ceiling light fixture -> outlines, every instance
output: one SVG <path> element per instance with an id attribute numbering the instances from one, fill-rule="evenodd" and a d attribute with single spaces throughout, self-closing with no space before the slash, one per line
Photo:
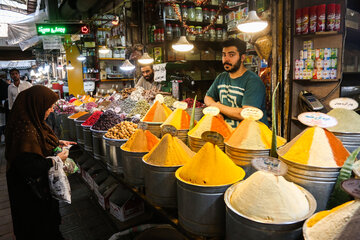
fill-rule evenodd
<path id="1" fill-rule="evenodd" d="M 145 64 L 143 65 L 147 64 L 150 64 L 154 62 L 154 59 L 151 57 L 149 55 L 146 51 L 142 56 L 142 57 L 138 59 L 138 62 L 141 64 Z"/>
<path id="2" fill-rule="evenodd" d="M 237 26 L 237 27 L 241 32 L 250 33 L 254 33 L 259 32 L 263 30 L 268 26 L 268 22 L 265 20 L 260 19 L 257 14 L 255 8 L 256 10 L 255 4 L 255 0 L 251 0 L 249 4 L 249 10 L 250 10 L 247 17 L 244 22 L 239 23 Z"/>
<path id="3" fill-rule="evenodd" d="M 86 60 L 86 57 L 82 55 L 79 55 L 77 58 L 78 61 L 82 61 Z"/>
<path id="4" fill-rule="evenodd" d="M 119 23 L 119 16 L 114 16 L 114 20 L 113 18 L 112 23 L 114 25 L 118 25 Z"/>
<path id="5" fill-rule="evenodd" d="M 194 45 L 188 42 L 188 39 L 187 41 L 186 36 L 181 36 L 179 40 L 175 43 L 172 46 L 172 48 L 176 51 L 182 52 L 186 52 L 192 50 L 194 47 Z"/>
<path id="6" fill-rule="evenodd" d="M 135 69 L 135 67 L 129 60 L 125 60 L 124 62 L 120 67 L 121 70 L 126 71 L 131 71 Z"/>
<path id="7" fill-rule="evenodd" d="M 69 59 L 68 63 L 69 63 L 66 67 L 67 70 L 72 70 L 75 68 L 71 65 L 71 61 Z"/>

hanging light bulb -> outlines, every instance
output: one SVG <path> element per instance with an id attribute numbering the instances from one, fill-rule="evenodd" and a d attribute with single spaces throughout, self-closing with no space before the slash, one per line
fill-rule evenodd
<path id="1" fill-rule="evenodd" d="M 30 76 L 35 76 L 36 75 L 34 70 L 32 69 L 30 72 Z"/>
<path id="2" fill-rule="evenodd" d="M 244 22 L 239 23 L 237 26 L 237 27 L 241 32 L 250 33 L 254 33 L 259 32 L 263 30 L 268 26 L 268 22 L 265 20 L 261 20 L 258 16 L 256 12 L 256 4 L 255 0 L 250 0 L 249 5 L 249 12 L 247 17 Z"/>
<path id="3" fill-rule="evenodd" d="M 189 43 L 187 39 L 186 40 L 186 36 L 181 36 L 179 40 L 175 43 L 172 46 L 173 49 L 180 52 L 186 52 L 192 50 L 194 46 L 193 44 Z"/>
<path id="4" fill-rule="evenodd" d="M 109 50 L 106 46 L 103 46 L 99 49 L 99 53 L 104 54 L 105 54 L 109 53 L 110 49 Z"/>
<path id="5" fill-rule="evenodd" d="M 112 23 L 114 25 L 118 25 L 119 23 L 119 16 L 114 16 L 114 20 L 113 18 Z"/>
<path id="6" fill-rule="evenodd" d="M 145 52 L 142 57 L 138 59 L 138 62 L 141 64 L 150 64 L 154 62 L 154 59 L 150 57 L 148 53 Z"/>
<path id="7" fill-rule="evenodd" d="M 121 70 L 126 71 L 131 71 L 135 69 L 135 67 L 129 60 L 125 60 L 124 62 L 120 67 Z"/>
<path id="8" fill-rule="evenodd" d="M 71 65 L 71 61 L 69 59 L 68 63 L 70 63 L 66 66 L 67 70 L 72 70 L 75 68 Z"/>
<path id="9" fill-rule="evenodd" d="M 86 60 L 86 57 L 82 55 L 79 55 L 77 58 L 78 61 L 82 61 Z"/>

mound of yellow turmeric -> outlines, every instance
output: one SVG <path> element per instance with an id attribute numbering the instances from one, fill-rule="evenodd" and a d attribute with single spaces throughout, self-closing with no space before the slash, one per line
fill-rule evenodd
<path id="1" fill-rule="evenodd" d="M 190 150 L 181 140 L 176 137 L 174 137 L 169 134 L 165 134 L 161 140 L 155 146 L 150 152 L 143 157 L 144 161 L 152 165 L 168 167 L 176 166 L 180 166 L 191 160 L 195 153 Z"/>
<path id="2" fill-rule="evenodd" d="M 142 120 L 142 121 L 147 122 L 154 122 L 163 123 L 169 116 L 172 112 L 173 111 L 164 104 L 165 103 L 161 103 L 158 101 L 156 101 L 151 107 L 146 114 Z"/>
<path id="3" fill-rule="evenodd" d="M 194 184 L 203 185 L 226 185 L 234 183 L 243 179 L 245 175 L 245 171 L 240 167 L 235 164 L 225 153 L 220 150 L 218 146 L 211 143 L 207 142 L 192 159 L 181 168 L 179 170 L 179 177 L 183 180 L 190 183 Z"/>
<path id="4" fill-rule="evenodd" d="M 126 143 L 121 146 L 122 149 L 126 151 L 135 152 L 149 152 L 160 140 L 148 130 L 137 129 L 135 132 L 129 139 Z"/>
<path id="5" fill-rule="evenodd" d="M 207 131 L 214 131 L 219 133 L 225 138 L 226 138 L 230 135 L 233 130 L 225 121 L 221 116 L 214 116 L 209 114 L 205 114 L 200 120 L 194 128 L 188 132 L 188 135 L 195 138 L 201 138 L 202 133 L 203 133 Z"/>
<path id="6" fill-rule="evenodd" d="M 190 115 L 183 109 L 179 108 L 174 111 L 171 114 L 166 120 L 163 124 L 164 125 L 170 125 L 174 126 L 177 130 L 188 130 L 190 125 Z"/>

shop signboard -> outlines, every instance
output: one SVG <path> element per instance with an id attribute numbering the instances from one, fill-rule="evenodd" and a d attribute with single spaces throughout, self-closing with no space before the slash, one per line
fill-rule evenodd
<path id="1" fill-rule="evenodd" d="M 43 45 L 43 49 L 61 49 L 62 44 L 60 36 L 44 36 L 42 37 Z"/>
<path id="2" fill-rule="evenodd" d="M 90 34 L 90 28 L 87 24 L 71 23 L 61 24 L 63 23 L 59 23 L 55 24 L 36 24 L 36 27 L 38 35 L 43 35 L 41 36 L 48 35 L 56 35 L 75 34 L 80 34 L 84 35 L 86 34 Z"/>

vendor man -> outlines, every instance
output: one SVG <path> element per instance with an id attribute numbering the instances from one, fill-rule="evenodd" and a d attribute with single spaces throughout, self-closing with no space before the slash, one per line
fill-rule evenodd
<path id="1" fill-rule="evenodd" d="M 244 67 L 244 63 L 246 47 L 246 43 L 238 39 L 229 39 L 223 42 L 222 61 L 225 71 L 219 75 L 217 77 L 207 92 L 204 100 L 207 106 L 216 106 L 224 116 L 227 123 L 235 129 L 243 119 L 240 114 L 243 109 L 250 106 L 258 108 L 262 110 L 264 115 L 260 121 L 268 125 L 265 104 L 265 88 L 264 84 L 258 75 Z"/>
<path id="2" fill-rule="evenodd" d="M 160 90 L 161 86 L 159 83 L 154 82 L 154 73 L 153 66 L 151 65 L 146 65 L 141 67 L 141 72 L 142 76 L 138 81 L 135 86 L 135 88 L 139 87 L 143 87 L 145 90 L 149 90 L 154 88 L 154 87 L 158 89 L 156 90 Z"/>
<path id="3" fill-rule="evenodd" d="M 9 110 L 11 110 L 17 96 L 20 92 L 25 90 L 31 87 L 33 85 L 32 84 L 26 81 L 20 80 L 20 73 L 18 69 L 14 68 L 10 70 L 10 76 L 13 81 L 9 86 L 8 89 L 8 100 Z"/>

